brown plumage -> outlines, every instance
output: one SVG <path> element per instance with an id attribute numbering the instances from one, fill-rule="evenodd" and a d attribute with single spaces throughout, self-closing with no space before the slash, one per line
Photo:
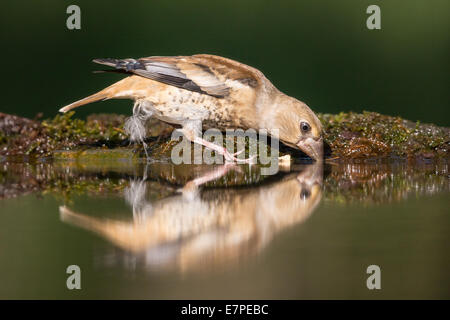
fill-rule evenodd
<path id="1" fill-rule="evenodd" d="M 279 91 L 259 70 L 233 60 L 213 55 L 202 54 L 190 56 L 162 57 L 157 56 L 138 59 L 95 59 L 94 62 L 112 67 L 130 75 L 95 94 L 61 108 L 62 113 L 82 105 L 97 101 L 111 99 L 131 99 L 135 101 L 133 114 L 126 126 L 133 140 L 143 140 L 143 126 L 149 117 L 153 116 L 165 122 L 181 126 L 183 133 L 189 140 L 206 146 L 224 155 L 226 160 L 233 161 L 239 160 L 223 148 L 204 140 L 200 137 L 201 129 L 216 128 L 221 130 L 237 128 L 246 129 L 266 129 L 270 135 L 277 137 L 284 143 L 294 148 L 298 148 L 316 160 L 322 160 L 322 151 L 321 124 L 314 112 L 304 103 Z"/>

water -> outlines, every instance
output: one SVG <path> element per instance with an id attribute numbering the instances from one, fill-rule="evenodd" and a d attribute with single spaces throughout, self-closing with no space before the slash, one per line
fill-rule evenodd
<path id="1" fill-rule="evenodd" d="M 3 163 L 0 168 L 0 289 L 0 298 L 53 298 L 76 299 L 82 298 L 209 299 L 329 299 L 450 298 L 450 258 L 449 254 L 450 228 L 450 182 L 447 163 L 409 165 L 405 163 L 373 164 L 293 165 L 270 177 L 261 176 L 259 166 L 173 166 L 165 163 L 141 164 L 122 162 L 101 163 L 56 162 L 33 164 Z M 81 267 L 81 290 L 67 290 L 66 285 L 66 267 L 74 264 Z M 367 267 L 373 264 L 381 267 L 381 290 L 367 290 Z"/>

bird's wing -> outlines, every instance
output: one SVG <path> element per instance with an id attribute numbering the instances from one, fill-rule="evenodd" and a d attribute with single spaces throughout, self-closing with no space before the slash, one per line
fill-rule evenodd
<path id="1" fill-rule="evenodd" d="M 138 59 L 95 59 L 94 62 L 110 66 L 120 70 L 184 89 L 205 94 L 219 98 L 223 98 L 229 95 L 231 90 L 238 90 L 244 88 L 254 88 L 259 86 L 266 78 L 256 69 L 230 59 L 212 55 L 201 54 L 203 55 L 166 57 L 162 57 L 156 56 Z"/>

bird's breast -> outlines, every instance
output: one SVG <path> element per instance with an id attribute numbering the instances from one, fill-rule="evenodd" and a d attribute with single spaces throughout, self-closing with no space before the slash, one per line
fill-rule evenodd
<path id="1" fill-rule="evenodd" d="M 180 88 L 159 83 L 148 79 L 149 85 L 145 86 L 146 92 L 143 98 L 147 107 L 151 109 L 155 117 L 166 122 L 174 124 L 182 124 L 188 121 L 201 120 L 204 129 L 215 128 L 222 130 L 233 128 L 240 128 L 244 129 L 253 128 L 257 129 L 256 117 L 255 106 L 255 92 L 251 90 L 232 90 L 228 96 L 223 98 L 219 98 L 198 92 L 191 91 Z"/>
<path id="2" fill-rule="evenodd" d="M 156 92 L 144 99 L 149 102 L 154 112 L 154 116 L 166 122 L 177 124 L 188 121 L 202 121 L 204 129 L 215 128 L 223 130 L 229 128 L 238 127 L 238 124 L 234 105 L 232 99 L 218 98 L 200 93 L 172 87 L 168 87 L 167 90 Z"/>

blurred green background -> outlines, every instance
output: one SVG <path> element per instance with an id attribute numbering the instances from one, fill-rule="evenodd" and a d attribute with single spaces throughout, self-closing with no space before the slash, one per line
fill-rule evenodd
<path id="1" fill-rule="evenodd" d="M 352 0 L 259 1 L 255 0 L 201 1 L 156 1 L 131 0 L 125 1 L 18 1 L 2 0 L 0 38 L 2 46 L 1 57 L 4 84 L 0 111 L 30 117 L 41 111 L 45 117 L 53 117 L 60 107 L 97 91 L 119 79 L 120 75 L 90 73 L 99 68 L 89 61 L 99 57 L 139 57 L 155 55 L 188 55 L 198 53 L 210 53 L 232 58 L 258 68 L 282 91 L 308 103 L 317 112 L 359 111 L 368 110 L 449 126 L 450 102 L 449 55 L 450 0 L 410 0 L 406 1 Z M 118 100 L 99 103 L 78 109 L 77 115 L 83 117 L 90 113 L 108 112 L 131 113 L 131 102 Z M 381 7 L 381 30 L 367 30 L 366 25 L 366 7 L 374 3 Z M 81 7 L 81 30 L 67 30 L 66 25 L 66 9 L 72 3 Z"/>

